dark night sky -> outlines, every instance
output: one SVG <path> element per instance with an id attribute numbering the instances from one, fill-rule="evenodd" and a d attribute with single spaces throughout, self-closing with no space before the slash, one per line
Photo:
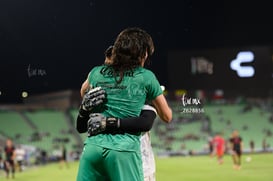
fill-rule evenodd
<path id="1" fill-rule="evenodd" d="M 209 47 L 226 47 L 246 45 L 273 45 L 272 2 L 269 1 L 263 4 L 259 4 L 248 1 L 244 3 L 235 3 L 219 1 L 210 5 L 207 1 L 194 2 L 187 0 L 182 0 L 172 4 L 168 1 L 151 1 L 139 0 L 135 1 L 77 0 L 25 0 L 21 1 L 13 0 L 1 0 L 0 5 L 0 89 L 1 93 L 0 102 L 10 102 L 18 99 L 21 91 L 25 90 L 31 94 L 68 89 L 78 89 L 92 67 L 103 62 L 104 50 L 112 43 L 119 32 L 129 26 L 138 26 L 148 31 L 153 37 L 156 48 L 155 54 L 152 58 L 152 63 L 149 68 L 155 73 L 162 84 L 167 85 L 167 55 L 169 49 L 191 49 Z M 32 71 L 40 71 L 38 75 L 29 76 L 28 69 Z"/>

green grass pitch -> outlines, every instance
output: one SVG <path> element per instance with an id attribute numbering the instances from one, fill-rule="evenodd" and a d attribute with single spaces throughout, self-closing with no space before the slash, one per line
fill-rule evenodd
<path id="1" fill-rule="evenodd" d="M 156 158 L 157 170 L 157 181 L 231 181 L 273 181 L 273 153 L 268 154 L 254 155 L 243 155 L 242 170 L 233 170 L 231 158 L 228 154 L 224 158 L 224 164 L 219 166 L 217 163 L 216 158 L 211 158 L 208 156 L 182 157 L 162 158 Z M 70 162 L 70 167 L 61 169 L 59 168 L 59 164 L 52 164 L 45 166 L 34 168 L 28 169 L 21 173 L 16 173 L 15 181 L 75 181 L 77 173 L 78 166 L 79 162 Z M 4 180 L 4 173 L 0 171 L 0 180 Z M 246 162 L 246 157 L 251 156 L 251 162 Z M 128 181 L 132 181 L 129 178 Z"/>

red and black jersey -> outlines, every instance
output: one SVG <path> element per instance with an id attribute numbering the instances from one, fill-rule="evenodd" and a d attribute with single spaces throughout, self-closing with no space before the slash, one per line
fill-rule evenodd
<path id="1" fill-rule="evenodd" d="M 241 137 L 234 137 L 236 138 L 231 138 L 230 141 L 233 145 L 233 150 L 240 150 L 241 149 L 241 145 L 242 139 Z"/>
<path id="2" fill-rule="evenodd" d="M 12 157 L 14 153 L 15 149 L 15 147 L 13 146 L 11 147 L 5 147 L 4 149 L 6 157 L 6 160 L 12 160 Z"/>

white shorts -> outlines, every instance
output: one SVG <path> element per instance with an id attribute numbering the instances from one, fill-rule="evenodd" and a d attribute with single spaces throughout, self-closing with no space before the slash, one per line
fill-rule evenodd
<path id="1" fill-rule="evenodd" d="M 148 131 L 141 136 L 141 147 L 142 161 L 143 165 L 144 181 L 155 181 L 155 161 L 153 151 L 151 145 L 150 136 Z"/>
<path id="2" fill-rule="evenodd" d="M 156 179 L 155 178 L 155 174 L 152 175 L 144 177 L 144 181 L 155 181 Z"/>

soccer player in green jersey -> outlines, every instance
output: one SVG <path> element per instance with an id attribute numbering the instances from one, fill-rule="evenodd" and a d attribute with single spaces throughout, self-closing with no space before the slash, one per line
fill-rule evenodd
<path id="1" fill-rule="evenodd" d="M 121 119 L 115 118 L 108 118 L 99 113 L 89 114 L 84 117 L 77 116 L 77 130 L 81 133 L 86 133 L 88 128 L 88 135 L 96 135 L 101 133 L 107 130 L 107 132 L 112 131 L 122 130 L 124 132 L 130 132 L 128 133 L 137 132 L 142 132 L 142 135 L 140 139 L 141 145 L 142 164 L 144 176 L 144 181 L 156 181 L 155 174 L 155 161 L 153 152 L 151 144 L 151 140 L 149 132 L 152 126 L 157 114 L 156 110 L 150 105 L 145 104 L 142 109 L 139 117 L 133 117 Z M 91 89 L 87 78 L 82 85 L 81 90 L 81 95 L 83 99 L 83 105 L 90 107 L 91 104 L 93 108 L 101 105 L 106 99 L 105 91 L 101 89 L 97 90 Z M 113 46 L 109 46 L 105 52 L 105 64 L 113 64 L 111 59 Z M 119 121 L 112 121 L 116 119 Z M 109 122 L 113 123 L 115 124 L 109 124 Z"/>
<path id="2" fill-rule="evenodd" d="M 172 112 L 167 103 L 163 95 L 159 84 L 154 74 L 150 71 L 142 67 L 147 59 L 152 53 L 154 48 L 152 40 L 149 34 L 138 28 L 128 28 L 121 32 L 117 38 L 113 47 L 112 64 L 100 66 L 93 68 L 89 74 L 88 81 L 92 88 L 101 87 L 106 91 L 107 97 L 107 101 L 105 104 L 105 108 L 102 112 L 103 116 L 121 118 L 138 117 L 146 99 L 152 101 L 157 110 L 159 116 L 168 123 L 172 118 Z M 81 157 L 77 180 L 80 181 L 90 180 L 133 181 L 143 181 L 143 176 L 142 163 L 140 151 L 140 133 L 133 132 L 131 133 L 119 131 L 113 132 L 106 131 L 100 134 L 88 137 L 85 142 L 84 150 Z"/>

